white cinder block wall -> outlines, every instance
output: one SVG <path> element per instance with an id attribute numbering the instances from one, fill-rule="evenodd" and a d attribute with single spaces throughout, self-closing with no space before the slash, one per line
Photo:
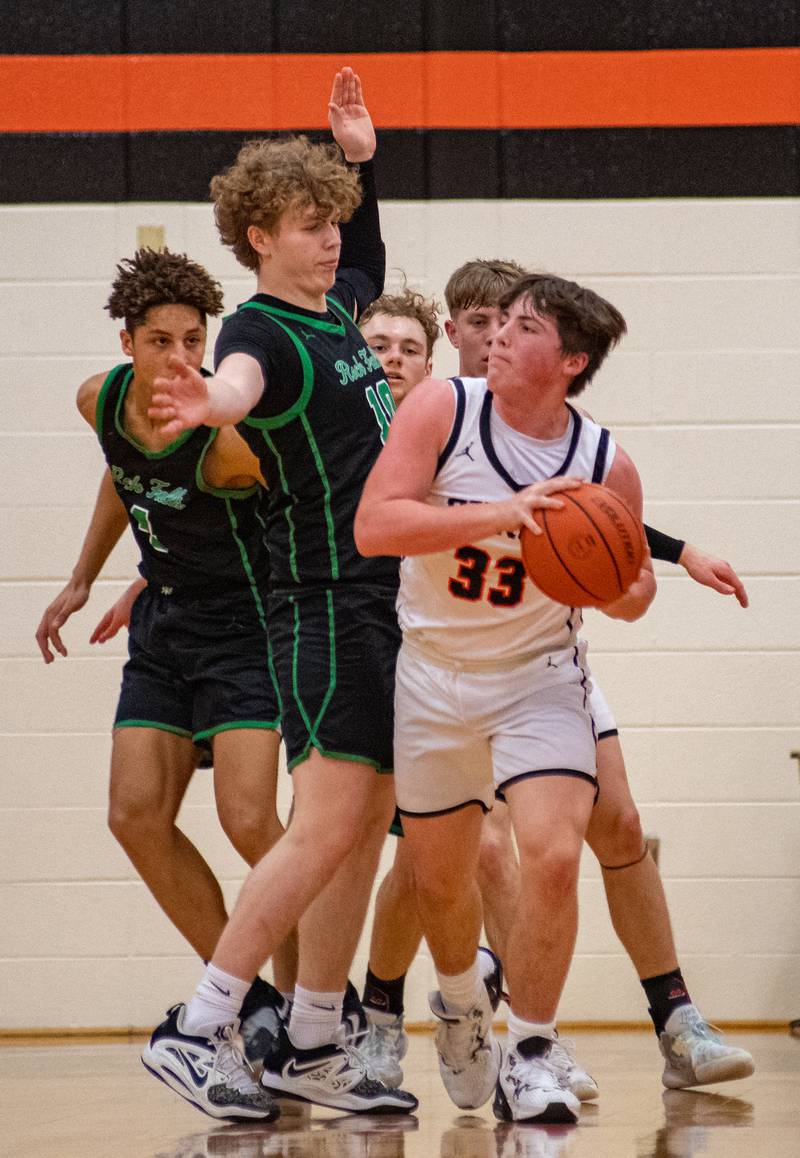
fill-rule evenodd
<path id="1" fill-rule="evenodd" d="M 632 783 L 648 831 L 661 837 L 661 861 L 686 978 L 706 1013 L 718 1019 L 783 1019 L 800 1016 L 800 814 L 797 764 L 789 755 L 800 748 L 800 368 L 796 322 L 800 311 L 800 217 L 796 200 L 688 200 L 669 201 L 388 203 L 383 207 L 390 268 L 406 271 L 410 284 L 439 295 L 453 267 L 476 255 L 509 257 L 585 280 L 624 310 L 631 333 L 585 396 L 587 408 L 612 428 L 640 466 L 650 522 L 728 558 L 744 576 L 752 599 L 749 611 L 692 583 L 680 570 L 661 567 L 658 602 L 643 622 L 627 627 L 593 615 L 588 625 L 595 670 L 619 720 Z M 134 571 L 135 551 L 129 535 L 115 552 L 87 608 L 64 630 L 71 656 L 45 668 L 32 638 L 41 612 L 65 582 L 78 550 L 103 464 L 98 445 L 73 408 L 75 387 L 87 374 L 110 367 L 118 357 L 117 328 L 102 310 L 116 261 L 135 250 L 137 225 L 164 225 L 169 247 L 187 251 L 223 280 L 228 310 L 251 293 L 251 280 L 219 246 L 206 205 L 138 204 L 0 208 L 0 494 L 3 528 L 0 730 L 4 747 L 0 783 L 0 1027 L 149 1025 L 195 985 L 199 966 L 145 890 L 104 826 L 109 736 L 125 640 L 90 649 L 89 631 Z M 582 870 L 580 939 L 562 1006 L 562 1018 L 642 1020 L 646 1015 L 642 993 L 608 921 L 598 868 L 588 852 Z M 212 806 L 209 774 L 200 772 L 189 791 L 181 820 L 235 898 L 245 868 L 219 830 Z M 424 1020 L 432 967 L 423 951 L 409 981 L 409 1016 Z M 454 372 L 454 355 L 440 344 L 438 371 Z M 366 963 L 365 938 L 353 974 L 360 985 Z"/>

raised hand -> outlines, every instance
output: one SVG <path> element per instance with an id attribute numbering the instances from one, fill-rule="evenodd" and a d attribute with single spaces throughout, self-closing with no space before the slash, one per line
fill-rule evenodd
<path id="1" fill-rule="evenodd" d="M 188 365 L 174 354 L 168 361 L 169 374 L 158 377 L 154 380 L 151 404 L 148 410 L 148 416 L 158 422 L 164 434 L 169 437 L 175 437 L 184 431 L 202 425 L 209 414 L 209 395 L 206 380 L 199 372 Z"/>
<path id="2" fill-rule="evenodd" d="M 336 73 L 328 106 L 329 121 L 334 138 L 343 150 L 347 160 L 354 163 L 370 160 L 376 151 L 376 137 L 371 117 L 364 103 L 360 78 L 351 68 L 347 67 Z"/>

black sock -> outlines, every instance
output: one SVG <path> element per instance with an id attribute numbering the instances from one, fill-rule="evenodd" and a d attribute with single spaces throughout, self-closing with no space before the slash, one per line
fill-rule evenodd
<path id="1" fill-rule="evenodd" d="M 684 1005 L 691 1004 L 691 998 L 689 994 L 680 969 L 677 968 L 673 971 L 641 981 L 649 1003 L 649 1011 L 658 1037 L 664 1031 L 665 1023 L 674 1010 Z"/>
<path id="2" fill-rule="evenodd" d="M 376 977 L 368 967 L 367 971 L 362 1001 L 364 1006 L 377 1011 L 391 1014 L 395 1016 L 401 1016 L 404 1011 L 404 994 L 405 974 L 393 980 L 386 980 Z"/>

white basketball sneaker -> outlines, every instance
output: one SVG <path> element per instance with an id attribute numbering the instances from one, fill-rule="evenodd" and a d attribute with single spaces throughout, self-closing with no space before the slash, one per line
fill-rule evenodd
<path id="1" fill-rule="evenodd" d="M 352 1113 L 413 1113 L 418 1105 L 417 1099 L 406 1091 L 388 1087 L 370 1074 L 367 1062 L 358 1049 L 344 1044 L 344 1032 L 340 1031 L 339 1040 L 309 1049 L 302 1049 L 295 1046 L 282 1026 L 274 1045 L 264 1057 L 261 1084 L 275 1096 L 313 1103 Z"/>
<path id="2" fill-rule="evenodd" d="M 570 1090 L 564 1087 L 559 1070 L 550 1060 L 552 1042 L 544 1037 L 532 1036 L 521 1041 L 514 1047 L 507 1047 L 499 1075 L 493 1109 L 496 1117 L 503 1121 L 569 1124 L 577 1123 L 580 1107 L 579 1099 Z"/>
<path id="3" fill-rule="evenodd" d="M 561 1076 L 563 1084 L 582 1102 L 594 1100 L 599 1096 L 599 1090 L 596 1082 L 575 1059 L 571 1052 L 572 1042 L 557 1037 L 552 1046 L 549 1056 L 549 1060 Z"/>
<path id="4" fill-rule="evenodd" d="M 403 1016 L 377 1013 L 367 1010 L 367 1030 L 358 1047 L 361 1054 L 368 1061 L 370 1073 L 388 1086 L 394 1088 L 401 1086 L 403 1079 L 403 1071 L 400 1063 L 407 1052 L 408 1044 L 408 1037 L 403 1027 Z"/>
<path id="5" fill-rule="evenodd" d="M 252 1119 L 270 1122 L 279 1116 L 279 1108 L 274 1099 L 257 1083 L 250 1067 L 234 1039 L 238 1023 L 221 1027 L 216 1040 L 184 1033 L 183 1029 L 184 1003 L 170 1008 L 166 1020 L 156 1028 L 142 1054 L 142 1062 L 148 1070 L 186 1100 L 214 1118 L 239 1120 Z"/>
<path id="6" fill-rule="evenodd" d="M 441 1076 L 451 1100 L 461 1109 L 476 1109 L 486 1102 L 495 1088 L 501 1060 L 500 1045 L 494 1037 L 491 1026 L 493 1012 L 488 992 L 483 986 L 479 1003 L 463 1015 L 446 1012 L 440 991 L 429 993 L 429 1003 L 432 1011 L 441 1022 L 435 1037 Z"/>
<path id="7" fill-rule="evenodd" d="M 721 1032 L 702 1019 L 693 1009 L 678 1033 L 661 1032 L 659 1042 L 660 1050 L 666 1062 L 661 1082 L 669 1089 L 679 1089 L 748 1077 L 754 1072 L 753 1057 L 743 1049 L 725 1044 Z"/>

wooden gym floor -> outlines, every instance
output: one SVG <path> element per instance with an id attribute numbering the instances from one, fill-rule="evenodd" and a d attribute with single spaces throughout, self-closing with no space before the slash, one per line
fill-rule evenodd
<path id="1" fill-rule="evenodd" d="M 576 1036 L 576 1054 L 601 1085 L 599 1102 L 584 1106 L 578 1127 L 509 1126 L 495 1122 L 489 1105 L 465 1115 L 449 1102 L 439 1078 L 431 1034 L 413 1034 L 405 1064 L 407 1087 L 421 1099 L 415 1118 L 348 1116 L 284 1101 L 283 1117 L 273 1126 L 218 1124 L 188 1105 L 146 1073 L 139 1060 L 141 1044 L 7 1045 L 0 1049 L 0 1081 L 4 1113 L 2 1153 L 17 1158 L 267 1158 L 579 1158 L 796 1158 L 800 1155 L 800 1040 L 785 1033 L 734 1033 L 730 1038 L 754 1053 L 757 1071 L 751 1078 L 694 1091 L 664 1091 L 660 1082 L 660 1056 L 652 1033 L 632 1032 L 585 1032 Z"/>

